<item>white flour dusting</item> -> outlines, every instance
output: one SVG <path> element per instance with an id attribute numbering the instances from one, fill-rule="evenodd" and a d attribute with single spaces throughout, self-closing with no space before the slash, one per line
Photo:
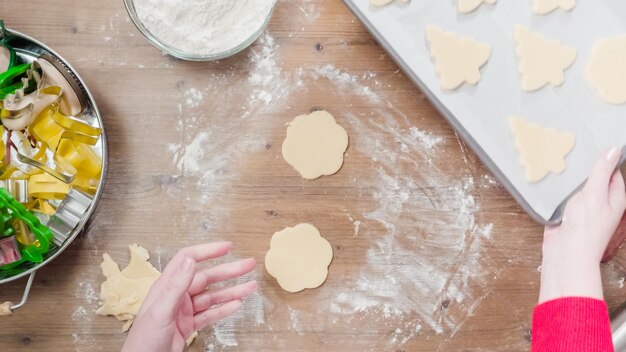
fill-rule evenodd
<path id="1" fill-rule="evenodd" d="M 345 289 L 332 297 L 326 311 L 343 316 L 339 321 L 352 322 L 355 318 L 380 321 L 394 321 L 398 326 L 387 343 L 400 348 L 423 329 L 428 328 L 439 334 L 454 335 L 491 291 L 485 283 L 498 274 L 483 250 L 483 244 L 491 239 L 493 224 L 478 224 L 476 218 L 479 207 L 474 197 L 476 186 L 472 175 L 457 180 L 437 167 L 437 161 L 441 159 L 443 139 L 415 127 L 406 115 L 393 107 L 364 82 L 373 82 L 374 89 L 379 84 L 373 75 L 356 76 L 329 65 L 313 70 L 312 77 L 316 79 L 327 78 L 339 94 L 348 92 L 380 106 L 367 114 L 344 113 L 343 117 L 348 121 L 353 143 L 359 151 L 369 156 L 376 167 L 372 168 L 370 177 L 376 178 L 372 195 L 378 205 L 363 215 L 369 229 L 376 222 L 383 226 L 387 234 L 379 238 L 370 238 L 367 232 L 359 236 L 374 244 L 367 252 L 367 264 L 352 281 L 344 283 Z M 408 128 L 398 125 L 395 121 L 402 121 Z M 419 218 L 414 214 L 426 214 Z M 419 319 L 412 318 L 416 313 Z"/>
<path id="2" fill-rule="evenodd" d="M 337 68 L 333 64 L 328 64 L 321 67 L 316 67 L 310 72 L 310 76 L 316 79 L 324 78 L 329 80 L 340 88 L 343 89 L 350 89 L 354 95 L 354 93 L 364 98 L 366 98 L 371 102 L 379 102 L 380 100 L 379 96 L 375 93 L 374 93 L 370 87 L 359 83 L 359 77 L 348 73 Z M 365 72 L 361 78 L 362 79 L 371 79 L 375 77 L 375 74 L 371 72 Z M 374 79 L 375 86 L 379 86 L 382 84 L 378 81 Z"/>
<path id="3" fill-rule="evenodd" d="M 423 148 L 429 150 L 434 148 L 439 145 L 443 142 L 443 138 L 438 136 L 434 136 L 421 130 L 416 127 L 412 127 L 408 130 L 410 130 L 410 137 L 411 139 L 420 143 Z M 407 146 L 403 144 L 402 146 Z"/>
<path id="4" fill-rule="evenodd" d="M 221 53 L 232 49 L 244 43 L 263 26 L 274 5 L 274 0 L 210 0 L 134 0 L 134 5 L 139 19 L 150 32 L 163 43 L 169 46 L 192 55 L 211 55 Z"/>
<path id="5" fill-rule="evenodd" d="M 350 182 L 365 196 L 374 200 L 374 206 L 354 216 L 346 214 L 353 227 L 353 236 L 370 245 L 365 254 L 366 264 L 343 283 L 343 288 L 329 296 L 316 298 L 322 303 L 314 313 L 290 308 L 287 313 L 288 331 L 304 334 L 301 327 L 322 320 L 331 325 L 358 326 L 357 322 L 368 321 L 368 326 L 382 325 L 389 329 L 388 339 L 371 349 L 384 350 L 400 348 L 419 335 L 435 332 L 452 338 L 491 292 L 489 284 L 499 273 L 483 249 L 491 239 L 493 224 L 479 222 L 476 216 L 480 207 L 473 195 L 482 188 L 497 183 L 489 176 L 474 177 L 468 172 L 463 176 L 452 176 L 441 168 L 445 139 L 415 125 L 414 121 L 377 92 L 383 85 L 374 72 L 353 74 L 332 65 L 302 67 L 286 72 L 281 68 L 280 47 L 270 34 L 266 34 L 249 52 L 249 78 L 230 89 L 240 95 L 233 96 L 221 86 L 232 83 L 232 76 L 215 77 L 208 87 L 184 87 L 179 94 L 183 102 L 179 108 L 181 141 L 168 146 L 180 175 L 198 178 L 197 186 L 187 192 L 192 201 L 199 200 L 209 208 L 218 204 L 215 194 L 225 195 L 238 179 L 235 164 L 265 146 L 268 136 L 255 129 L 255 122 L 284 107 L 290 94 L 319 85 L 331 89 L 330 95 L 358 97 L 369 107 L 368 113 L 353 111 L 349 108 L 336 112 L 350 132 L 353 152 L 362 153 L 371 159 L 371 167 Z M 241 347 L 236 334 L 247 324 L 263 325 L 272 331 L 272 321 L 263 319 L 269 303 L 260 296 L 246 302 L 241 314 L 214 326 L 213 335 L 206 342 L 206 351 Z M 227 116 L 219 105 L 242 96 L 242 116 Z M 189 104 L 190 90 L 200 92 L 202 97 Z M 225 219 L 212 218 L 204 228 L 212 228 Z M 212 111 L 211 121 L 224 121 L 218 124 L 209 124 L 204 111 Z"/>
<path id="6" fill-rule="evenodd" d="M 259 120 L 269 118 L 267 114 L 273 112 L 276 107 L 282 106 L 292 91 L 292 77 L 282 73 L 278 58 L 279 48 L 272 35 L 265 34 L 249 52 L 249 77 L 244 81 L 239 80 L 231 74 L 213 75 L 210 83 L 207 87 L 191 86 L 187 83 L 181 83 L 178 95 L 183 104 L 178 105 L 179 120 L 175 126 L 181 136 L 179 142 L 167 144 L 167 149 L 180 176 L 196 181 L 186 184 L 185 197 L 190 203 L 201 204 L 208 209 L 226 204 L 228 200 L 223 197 L 238 180 L 237 165 L 252 154 L 266 149 L 268 137 L 256 128 Z M 242 327 L 265 324 L 265 306 L 268 304 L 260 293 L 246 299 L 240 312 L 212 326 L 212 335 L 204 338 L 207 352 L 240 346 L 236 336 L 242 332 Z M 210 216 L 201 224 L 206 231 L 219 227 L 220 222 L 228 219 Z M 241 101 L 242 116 L 234 116 L 226 101 Z M 206 233 L 187 235 L 198 236 L 197 241 L 206 240 Z M 197 220 L 183 216 L 182 222 Z"/>
<path id="7" fill-rule="evenodd" d="M 191 88 L 185 92 L 183 97 L 187 107 L 192 108 L 199 106 L 204 97 L 204 96 L 202 92 L 195 88 Z"/>

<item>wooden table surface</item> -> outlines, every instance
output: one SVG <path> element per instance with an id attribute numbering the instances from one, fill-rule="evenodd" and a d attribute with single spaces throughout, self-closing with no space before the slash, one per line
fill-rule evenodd
<path id="1" fill-rule="evenodd" d="M 202 332 L 189 351 L 322 351 L 528 351 L 531 315 L 538 293 L 542 228 L 527 216 L 340 1 L 280 0 L 266 34 L 250 48 L 230 59 L 209 63 L 183 62 L 162 54 L 148 43 L 130 23 L 121 1 L 41 0 L 17 1 L 0 0 L 1 16 L 10 28 L 26 33 L 51 46 L 75 66 L 95 96 L 102 113 L 109 142 L 109 168 L 104 195 L 91 225 L 60 257 L 38 272 L 28 303 L 11 317 L 0 319 L 0 351 L 113 351 L 122 345 L 121 323 L 110 317 L 97 317 L 101 255 L 107 252 L 123 266 L 128 259 L 127 245 L 137 243 L 150 250 L 155 267 L 162 268 L 179 247 L 207 241 L 232 240 L 236 246 L 230 259 L 254 256 L 259 264 L 255 274 L 261 288 L 236 316 Z M 261 265 L 272 233 L 302 222 L 314 223 L 334 247 L 335 255 L 326 284 L 318 289 L 292 294 L 282 291 Z M 325 108 L 346 128 L 351 138 L 343 169 L 336 175 L 306 182 L 282 160 L 280 148 L 287 124 L 294 116 Z M 603 269 L 606 297 L 612 310 L 623 303 L 626 256 L 623 252 Z M 21 280 L 0 286 L 0 300 L 19 300 L 25 281 Z"/>

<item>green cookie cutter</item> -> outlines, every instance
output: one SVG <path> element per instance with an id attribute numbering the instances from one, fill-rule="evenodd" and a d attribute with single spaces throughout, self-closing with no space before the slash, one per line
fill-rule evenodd
<path id="1" fill-rule="evenodd" d="M 12 263 L 6 265 L 0 266 L 0 270 L 8 270 L 16 267 L 25 262 L 41 263 L 44 259 L 44 255 L 48 253 L 52 245 L 54 236 L 48 227 L 40 223 L 39 219 L 32 213 L 25 208 L 22 204 L 15 200 L 11 194 L 4 188 L 0 188 L 0 236 L 7 236 L 15 235 L 16 231 L 11 222 L 17 220 L 21 221 L 28 227 L 35 239 L 35 243 L 28 245 L 18 244 L 22 256 L 22 260 Z"/>

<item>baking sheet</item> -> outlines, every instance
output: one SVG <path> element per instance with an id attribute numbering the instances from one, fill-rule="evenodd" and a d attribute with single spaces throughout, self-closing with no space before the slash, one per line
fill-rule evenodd
<path id="1" fill-rule="evenodd" d="M 532 13 L 530 0 L 500 1 L 494 6 L 485 4 L 471 14 L 458 14 L 456 0 L 413 0 L 407 5 L 397 0 L 385 7 L 371 7 L 368 0 L 344 0 L 411 79 L 418 85 L 531 216 L 541 223 L 557 222 L 560 218 L 560 206 L 585 180 L 599 152 L 604 148 L 626 145 L 626 106 L 605 103 L 587 82 L 586 72 L 592 47 L 598 40 L 626 34 L 626 0 L 579 1 L 576 8 L 570 12 L 559 10 L 541 17 Z M 465 85 L 454 91 L 441 91 L 425 38 L 426 25 L 436 25 L 463 36 L 469 36 L 492 46 L 491 60 L 481 69 L 482 80 L 476 86 Z M 513 31 L 515 24 L 522 24 L 550 39 L 558 39 L 562 44 L 577 48 L 577 60 L 565 73 L 565 83 L 560 87 L 547 86 L 536 92 L 524 92 L 521 88 Z M 576 146 L 566 159 L 567 169 L 561 174 L 550 174 L 538 183 L 527 182 L 508 122 L 509 116 L 518 116 L 541 125 L 575 133 Z"/>

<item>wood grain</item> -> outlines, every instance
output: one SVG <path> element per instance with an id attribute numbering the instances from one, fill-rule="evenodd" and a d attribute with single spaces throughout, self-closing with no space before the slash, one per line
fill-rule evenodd
<path id="1" fill-rule="evenodd" d="M 125 338 L 115 318 L 95 316 L 102 253 L 107 252 L 123 264 L 127 259 L 127 245 L 137 242 L 151 251 L 156 267 L 162 267 L 178 248 L 199 242 L 226 239 L 235 242 L 234 258 L 255 257 L 260 265 L 256 272 L 262 300 L 253 307 L 248 301 L 242 317 L 203 332 L 189 351 L 312 351 L 316 350 L 341 351 L 528 351 L 531 315 L 538 295 L 542 229 L 529 218 L 484 167 L 425 98 L 402 73 L 340 1 L 280 1 L 267 33 L 275 40 L 275 61 L 280 71 L 269 92 L 276 99 L 268 103 L 250 102 L 259 89 L 249 80 L 267 43 L 258 43 L 233 58 L 211 63 L 190 63 L 172 59 L 150 46 L 129 22 L 121 1 L 35 0 L 24 2 L 0 0 L 4 20 L 10 28 L 26 33 L 48 44 L 72 63 L 86 81 L 101 109 L 110 146 L 110 166 L 103 199 L 88 229 L 58 259 L 38 272 L 28 303 L 11 317 L 0 319 L 0 351 L 116 351 Z M 296 295 L 283 292 L 261 266 L 272 233 L 300 222 L 313 222 L 334 246 L 335 256 L 326 285 Z M 344 167 L 337 175 L 310 182 L 303 180 L 281 159 L 280 150 L 286 123 L 296 115 L 320 108 L 329 109 L 348 130 L 351 140 Z M 393 309 L 402 299 L 415 305 L 401 314 L 386 314 L 380 301 L 368 309 L 337 312 L 333 306 L 343 295 L 352 301 L 360 279 L 382 280 L 398 277 L 399 273 L 417 273 L 416 280 L 406 279 L 387 301 Z M 623 302 L 626 255 L 621 251 L 615 260 L 603 267 L 607 301 L 613 311 Z M 191 164 L 177 168 L 175 157 L 203 132 L 207 132 L 200 172 L 193 172 Z M 434 150 L 418 148 L 417 140 L 407 140 L 411 126 L 443 140 Z M 327 64 L 350 76 L 345 83 L 313 76 Z M 0 286 L 0 300 L 18 300 L 24 280 Z M 397 169 L 387 160 L 374 158 L 377 142 L 397 160 Z M 198 89 L 204 97 L 193 106 L 185 101 L 189 89 Z M 379 246 L 387 240 L 402 253 L 384 253 Z M 477 229 L 493 224 L 490 236 L 480 237 Z M 390 214 L 395 236 L 387 223 L 375 214 Z M 354 236 L 354 220 L 362 221 L 358 236 Z M 438 287 L 440 281 L 445 289 L 419 291 L 419 287 Z M 402 143 L 409 143 L 410 154 L 401 154 Z M 389 186 L 384 176 L 398 181 L 397 187 Z M 465 217 L 460 225 L 454 221 L 458 212 Z M 358 302 L 342 302 L 355 309 Z M 387 197 L 396 203 L 382 203 Z M 370 292 L 380 300 L 380 292 Z"/>

